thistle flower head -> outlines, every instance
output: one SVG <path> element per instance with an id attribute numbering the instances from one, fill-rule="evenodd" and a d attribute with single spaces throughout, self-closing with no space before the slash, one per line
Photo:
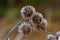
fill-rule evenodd
<path id="1" fill-rule="evenodd" d="M 52 40 L 54 36 L 52 34 L 48 34 L 47 37 L 48 40 Z"/>
<path id="2" fill-rule="evenodd" d="M 21 33 L 21 31 L 24 35 L 28 35 L 32 32 L 31 28 L 32 30 L 31 26 L 32 27 L 30 23 L 28 22 L 23 22 L 19 25 L 18 30 L 18 32 Z"/>
<path id="3" fill-rule="evenodd" d="M 36 12 L 33 16 L 32 18 L 32 22 L 36 24 L 39 23 L 41 23 L 43 19 L 43 15 L 40 13 Z"/>
<path id="4" fill-rule="evenodd" d="M 46 19 L 44 18 L 42 22 L 43 23 L 46 28 L 48 23 Z"/>
<path id="5" fill-rule="evenodd" d="M 27 18 L 32 16 L 32 14 L 36 12 L 35 8 L 32 6 L 24 6 L 21 10 L 21 14 L 23 18 Z"/>
<path id="6" fill-rule="evenodd" d="M 37 25 L 38 29 L 43 29 L 41 30 L 46 31 L 47 25 L 47 20 L 44 18 L 42 21 L 42 23 Z"/>
<path id="7" fill-rule="evenodd" d="M 59 31 L 55 34 L 58 35 L 60 36 L 60 31 Z"/>

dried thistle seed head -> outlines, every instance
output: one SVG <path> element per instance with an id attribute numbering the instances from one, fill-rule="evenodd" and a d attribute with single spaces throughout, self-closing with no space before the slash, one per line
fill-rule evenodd
<path id="1" fill-rule="evenodd" d="M 39 31 L 40 29 L 44 31 L 46 30 L 47 26 L 47 21 L 48 20 L 44 19 L 43 18 L 42 23 L 38 24 L 40 23 L 36 24 L 38 25 L 36 26 Z"/>
<path id="2" fill-rule="evenodd" d="M 47 28 L 47 23 L 48 23 L 46 19 L 44 18 L 41 24 L 43 26 L 41 26 L 43 30 Z"/>
<path id="3" fill-rule="evenodd" d="M 30 18 L 32 15 L 32 14 L 36 12 L 35 8 L 32 6 L 24 6 L 21 10 L 21 14 L 24 19 Z"/>
<path id="4" fill-rule="evenodd" d="M 29 35 L 31 31 L 31 28 L 25 25 L 22 29 L 24 35 Z"/>
<path id="5" fill-rule="evenodd" d="M 40 13 L 36 12 L 32 17 L 32 19 L 31 19 L 34 24 L 36 24 L 41 23 L 43 19 L 43 15 Z"/>
<path id="6" fill-rule="evenodd" d="M 56 39 L 58 40 L 58 37 L 60 37 L 60 32 L 59 30 L 56 34 Z"/>
<path id="7" fill-rule="evenodd" d="M 59 30 L 56 34 L 56 35 L 60 35 L 60 31 Z"/>
<path id="8" fill-rule="evenodd" d="M 49 40 L 53 40 L 54 36 L 55 35 L 49 34 L 48 33 L 47 38 Z"/>
<path id="9" fill-rule="evenodd" d="M 19 25 L 18 30 L 18 32 L 23 34 L 24 35 L 28 36 L 28 34 L 29 36 L 32 31 L 32 27 L 30 23 L 28 22 L 23 22 Z"/>

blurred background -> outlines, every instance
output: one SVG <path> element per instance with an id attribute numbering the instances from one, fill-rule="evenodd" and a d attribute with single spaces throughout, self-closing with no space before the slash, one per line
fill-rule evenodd
<path id="1" fill-rule="evenodd" d="M 30 5 L 36 8 L 37 11 L 43 14 L 43 15 L 48 21 L 48 25 L 47 30 L 51 32 L 51 33 L 55 35 L 58 30 L 59 32 L 60 28 L 60 0 L 0 0 L 0 40 L 5 40 L 5 38 L 9 30 L 18 22 L 19 22 L 20 18 L 21 20 L 20 10 L 23 6 Z M 46 34 L 44 32 L 40 33 L 34 33 L 34 32 L 28 37 L 23 37 L 22 40 L 46 40 Z M 17 30 L 14 30 L 14 32 L 12 32 L 11 37 L 10 35 L 11 40 L 15 39 L 13 38 L 16 37 L 17 33 Z"/>

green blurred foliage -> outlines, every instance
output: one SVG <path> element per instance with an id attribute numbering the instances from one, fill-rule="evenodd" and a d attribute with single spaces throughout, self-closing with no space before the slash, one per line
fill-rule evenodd
<path id="1" fill-rule="evenodd" d="M 1 19 L 4 15 L 4 12 L 6 8 L 7 4 L 7 0 L 0 0 L 0 17 Z"/>
<path id="2" fill-rule="evenodd" d="M 47 4 L 48 2 L 48 0 L 25 0 L 25 4 L 30 5 L 35 5 L 43 3 L 43 4 Z"/>
<path id="3" fill-rule="evenodd" d="M 7 4 L 7 0 L 0 0 L 0 6 L 4 6 L 4 8 Z"/>

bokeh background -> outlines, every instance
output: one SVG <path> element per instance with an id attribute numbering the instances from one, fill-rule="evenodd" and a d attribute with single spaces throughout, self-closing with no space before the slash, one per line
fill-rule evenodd
<path id="1" fill-rule="evenodd" d="M 38 12 L 42 13 L 44 17 L 48 20 L 48 25 L 47 30 L 53 34 L 53 35 L 57 34 L 55 33 L 60 30 L 60 0 L 0 0 L 0 40 L 5 40 L 5 38 L 8 32 L 16 23 L 20 21 L 21 17 L 20 13 L 20 9 L 24 6 L 29 5 L 34 6 Z M 46 35 L 48 35 L 43 32 L 40 33 L 34 32 L 28 37 L 23 37 L 22 40 L 47 40 L 46 36 L 47 37 Z M 11 35 L 10 37 L 11 39 L 12 40 L 16 37 L 17 33 L 17 30 L 14 30 Z"/>

